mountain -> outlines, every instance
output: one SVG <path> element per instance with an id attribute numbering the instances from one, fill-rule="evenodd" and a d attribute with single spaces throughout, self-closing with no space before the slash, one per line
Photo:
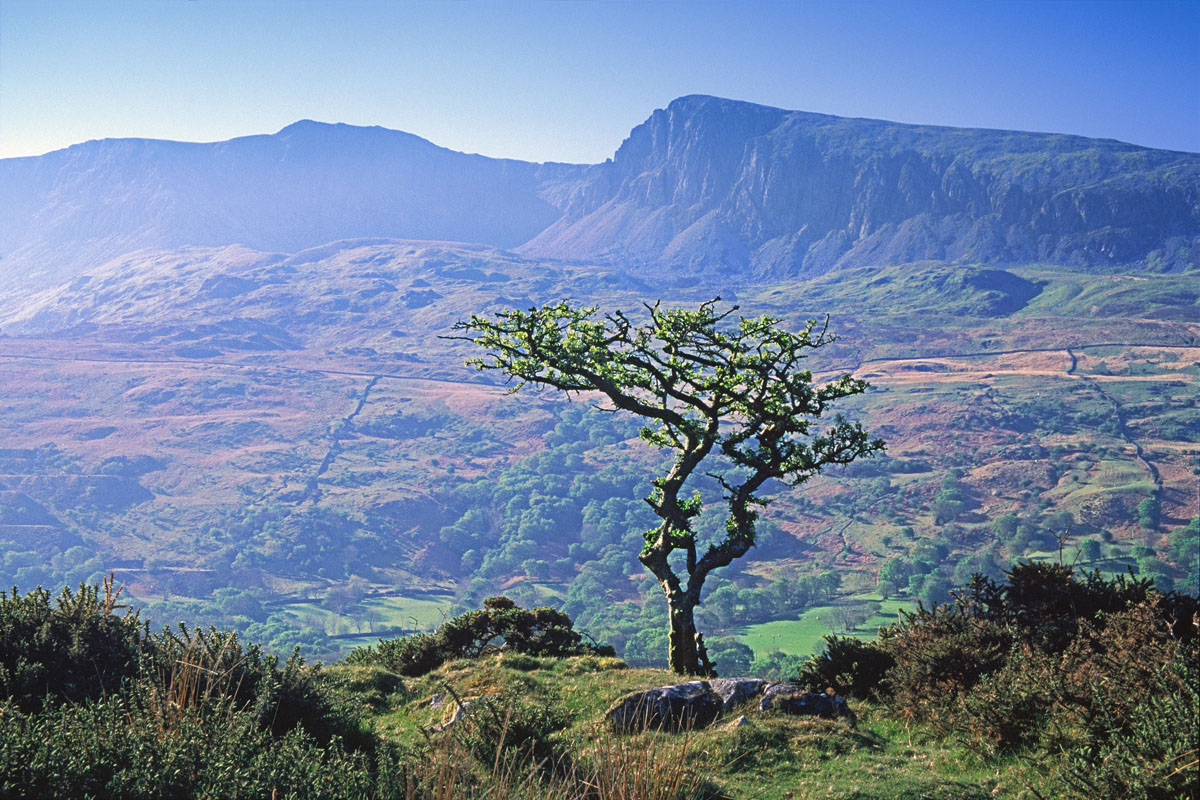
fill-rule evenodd
<path id="1" fill-rule="evenodd" d="M 345 238 L 382 237 L 479 242 L 509 247 L 521 244 L 558 218 L 560 212 L 537 193 L 546 176 L 571 176 L 581 168 L 493 159 L 444 149 L 414 135 L 390 130 L 301 121 L 271 135 L 251 136 L 207 144 L 135 139 L 91 141 L 39 157 L 0 159 L 0 288 L 44 288 L 75 277 L 80 272 L 136 250 L 239 244 L 258 250 L 293 252 Z"/>
<path id="2" fill-rule="evenodd" d="M 1069 266 L 1180 269 L 1196 266 L 1200 245 L 1200 156 L 1073 136 L 929 127 L 790 111 L 705 96 L 680 97 L 633 130 L 611 160 L 597 165 L 535 164 L 453 152 L 401 131 L 303 121 L 272 134 L 204 144 L 132 139 L 93 141 L 37 157 L 0 159 L 0 292 L 44 288 L 66 282 L 107 261 L 143 249 L 238 245 L 261 251 L 292 253 L 337 240 L 371 237 L 469 242 L 514 250 L 527 258 L 593 262 L 666 278 L 780 277 L 820 273 L 839 266 L 898 264 L 922 260 L 1008 264 L 1043 262 Z"/>
<path id="3" fill-rule="evenodd" d="M 771 275 L 823 272 L 835 266 L 903 263 L 927 259 L 1011 264 L 1041 262 L 1086 266 L 1145 264 L 1179 268 L 1196 264 L 1200 238 L 1200 155 L 1148 149 L 1114 141 L 1074 136 L 920 126 L 791 111 L 703 96 L 680 97 L 634 130 L 610 162 L 595 167 L 556 199 L 564 214 L 521 249 L 528 255 L 635 263 L 685 274 L 717 269 Z"/>

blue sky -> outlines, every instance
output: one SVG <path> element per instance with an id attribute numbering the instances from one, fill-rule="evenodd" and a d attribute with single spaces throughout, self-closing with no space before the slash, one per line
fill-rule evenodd
<path id="1" fill-rule="evenodd" d="M 631 128 L 678 95 L 704 93 L 801 110 L 921 123 L 1074 133 L 1200 152 L 1200 2 L 1022 2 L 890 2 L 863 0 L 836 2 L 401 2 L 287 0 L 0 0 L 0 157 L 41 153 L 87 139 L 126 136 L 208 141 L 277 130 L 301 118 L 406 129 L 452 149 L 530 160 L 597 162 L 611 155 Z"/>

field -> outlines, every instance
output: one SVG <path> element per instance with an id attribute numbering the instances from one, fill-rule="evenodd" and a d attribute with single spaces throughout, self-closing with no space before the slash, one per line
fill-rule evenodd
<path id="1" fill-rule="evenodd" d="M 866 640 L 875 639 L 879 627 L 891 624 L 899 620 L 900 612 L 913 610 L 914 604 L 909 600 L 882 600 L 876 596 L 868 600 L 864 597 L 857 599 L 871 603 L 871 616 L 860 621 L 863 612 L 853 613 L 864 607 L 862 603 L 847 602 L 840 605 L 825 605 L 806 610 L 793 620 L 774 620 L 746 626 L 738 631 L 738 639 L 758 653 L 777 651 L 793 656 L 807 657 L 820 651 L 823 646 L 823 637 L 828 635 L 851 636 Z"/>
<path id="2" fill-rule="evenodd" d="M 315 603 L 298 603 L 287 606 L 286 615 L 295 621 L 296 627 L 320 629 L 331 635 L 337 635 L 352 644 L 369 644 L 380 636 L 390 636 L 432 630 L 445 621 L 452 602 L 450 598 L 444 596 L 438 599 L 426 597 L 401 597 L 371 598 L 360 602 L 349 612 L 338 613 Z"/>

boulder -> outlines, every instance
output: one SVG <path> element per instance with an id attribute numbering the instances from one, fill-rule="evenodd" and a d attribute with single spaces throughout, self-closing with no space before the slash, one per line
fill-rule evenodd
<path id="1" fill-rule="evenodd" d="M 458 703 L 453 713 L 442 723 L 431 728 L 429 732 L 436 733 L 444 732 L 454 726 L 471 713 L 471 709 L 480 702 L 496 698 L 498 695 L 492 694 L 466 699 Z M 439 705 L 444 705 L 444 701 Z"/>
<path id="2" fill-rule="evenodd" d="M 758 708 L 764 712 L 770 711 L 792 715 L 817 716 L 825 719 L 846 718 L 852 723 L 856 721 L 856 716 L 843 699 L 835 694 L 810 692 L 797 685 L 788 683 L 776 683 L 766 687 Z"/>
<path id="3" fill-rule="evenodd" d="M 694 681 L 675 685 L 659 687 L 631 693 L 617 700 L 605 715 L 605 722 L 614 732 L 635 732 L 650 729 L 675 730 L 704 727 L 718 717 L 724 708 L 722 697 L 716 693 L 707 681 Z"/>
<path id="4" fill-rule="evenodd" d="M 768 685 L 768 681 L 757 678 L 746 678 L 718 678 L 710 681 L 711 688 L 722 697 L 724 711 L 728 712 L 735 706 L 750 699 L 760 696 Z"/>
<path id="5" fill-rule="evenodd" d="M 724 730 L 734 730 L 751 725 L 750 721 L 746 715 L 741 715 L 732 721 L 724 726 Z"/>

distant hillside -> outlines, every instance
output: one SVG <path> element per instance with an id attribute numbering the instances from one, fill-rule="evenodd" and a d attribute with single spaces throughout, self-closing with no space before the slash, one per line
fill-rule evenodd
<path id="1" fill-rule="evenodd" d="M 471 242 L 518 250 L 527 257 L 597 262 L 667 277 L 771 277 L 820 273 L 836 266 L 893 264 L 925 259 L 1002 264 L 1046 262 L 1072 266 L 1181 269 L 1196 265 L 1200 238 L 1200 156 L 1070 136 L 926 127 L 797 112 L 692 95 L 675 101 L 633 130 L 611 161 L 596 165 L 535 164 L 457 153 L 402 132 L 304 121 L 272 134 L 204 144 L 133 139 L 93 141 L 37 157 L 0 160 L 0 292 L 45 288 L 68 281 L 97 265 L 138 250 L 240 244 L 257 250 L 291 253 L 341 239 L 375 237 Z"/>
<path id="2" fill-rule="evenodd" d="M 136 250 L 238 244 L 260 250 L 290 253 L 345 238 L 382 237 L 479 242 L 508 248 L 522 243 L 557 219 L 560 212 L 537 193 L 546 176 L 581 174 L 581 168 L 494 159 L 447 150 L 418 137 L 397 131 L 302 121 L 275 133 L 204 144 L 136 139 L 92 141 L 38 157 L 0 160 L 0 289 L 44 288 L 70 279 L 87 269 Z"/>
<path id="3" fill-rule="evenodd" d="M 593 169 L 557 198 L 564 215 L 522 248 L 524 254 L 659 265 L 672 272 L 692 273 L 717 269 L 775 275 L 823 272 L 835 266 L 903 263 L 927 259 L 1015 264 L 1037 262 L 1093 266 L 1130 265 L 1177 268 L 1196 264 L 1200 234 L 1200 155 L 1147 149 L 1118 142 L 1073 136 L 918 126 L 790 111 L 703 96 L 678 98 L 635 129 L 610 162 Z"/>

